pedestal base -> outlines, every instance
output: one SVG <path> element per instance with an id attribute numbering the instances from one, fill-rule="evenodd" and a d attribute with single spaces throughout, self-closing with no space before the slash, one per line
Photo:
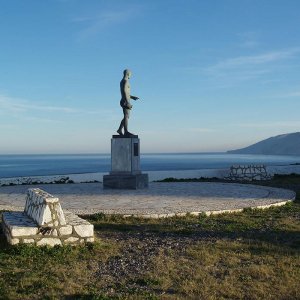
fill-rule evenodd
<path id="1" fill-rule="evenodd" d="M 119 174 L 121 175 L 104 175 L 103 178 L 103 188 L 106 189 L 141 189 L 148 188 L 148 174 L 135 174 L 131 175 L 131 174 L 127 175 L 123 175 Z"/>

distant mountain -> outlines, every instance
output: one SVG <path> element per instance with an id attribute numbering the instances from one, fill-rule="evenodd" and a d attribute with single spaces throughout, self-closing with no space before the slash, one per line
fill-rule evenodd
<path id="1" fill-rule="evenodd" d="M 300 155 L 300 132 L 295 132 L 297 133 L 292 133 L 280 135 L 266 139 L 254 144 L 244 148 L 235 150 L 227 151 L 227 153 L 234 154 L 253 154 L 276 155 Z"/>

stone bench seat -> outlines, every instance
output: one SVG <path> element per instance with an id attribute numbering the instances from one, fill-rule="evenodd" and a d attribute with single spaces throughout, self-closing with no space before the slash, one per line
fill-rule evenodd
<path id="1" fill-rule="evenodd" d="M 2 222 L 3 230 L 8 242 L 13 245 L 21 243 L 30 243 L 38 246 L 43 245 L 48 245 L 52 246 L 56 245 L 73 244 L 79 244 L 94 241 L 94 228 L 92 224 L 76 215 L 69 212 L 65 213 L 62 210 L 58 199 L 47 193 L 39 189 L 29 189 L 27 193 L 26 203 L 24 212 L 6 212 L 2 214 Z"/>
<path id="2" fill-rule="evenodd" d="M 10 236 L 13 237 L 21 236 L 28 237 L 26 236 L 36 235 L 38 232 L 38 227 L 36 223 L 23 212 L 4 212 L 3 215 L 2 221 L 6 226 L 10 233 Z"/>
<path id="3" fill-rule="evenodd" d="M 262 165 L 258 164 L 256 165 L 232 165 L 230 168 L 230 172 L 228 177 L 224 178 L 230 180 L 245 181 L 262 180 L 267 180 L 271 179 L 271 176 L 267 173 L 267 169 L 265 165 Z"/>

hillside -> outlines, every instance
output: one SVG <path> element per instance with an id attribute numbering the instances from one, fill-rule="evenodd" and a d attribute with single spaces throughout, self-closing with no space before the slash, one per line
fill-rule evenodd
<path id="1" fill-rule="evenodd" d="M 300 132 L 295 132 L 297 133 L 293 133 L 280 135 L 266 139 L 254 144 L 244 148 L 240 149 L 227 151 L 227 153 L 234 154 L 253 154 L 276 155 L 300 155 Z"/>

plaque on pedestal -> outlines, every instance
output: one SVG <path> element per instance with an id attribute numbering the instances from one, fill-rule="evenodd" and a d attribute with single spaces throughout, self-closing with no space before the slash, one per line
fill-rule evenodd
<path id="1" fill-rule="evenodd" d="M 137 135 L 130 136 L 130 137 L 119 135 L 114 135 L 111 140 L 111 171 L 109 175 L 103 175 L 103 188 L 122 189 L 142 189 L 148 187 L 148 174 L 142 174 L 140 167 L 140 141 Z"/>

